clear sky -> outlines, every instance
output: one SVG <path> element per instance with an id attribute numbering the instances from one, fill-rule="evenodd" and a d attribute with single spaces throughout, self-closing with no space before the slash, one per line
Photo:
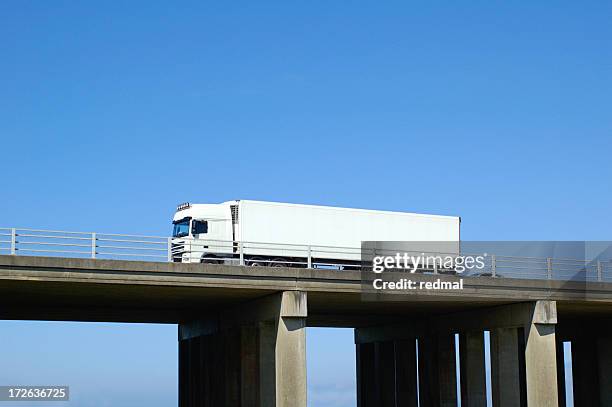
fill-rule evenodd
<path id="1" fill-rule="evenodd" d="M 612 239 L 610 221 L 612 162 L 612 5 L 609 1 L 331 2 L 183 2 L 179 5 L 153 1 L 140 2 L 6 1 L 0 2 L 0 226 L 143 234 L 169 234 L 171 214 L 179 201 L 214 202 L 243 198 L 457 215 L 461 215 L 463 239 Z M 176 399 L 176 326 L 1 322 L 0 327 L 0 383 L 67 382 L 85 405 L 168 406 Z M 310 331 L 308 335 L 312 407 L 343 407 L 354 404 L 351 331 Z"/>

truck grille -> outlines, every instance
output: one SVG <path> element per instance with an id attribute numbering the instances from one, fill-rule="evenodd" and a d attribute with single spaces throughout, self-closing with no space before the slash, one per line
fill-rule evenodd
<path id="1" fill-rule="evenodd" d="M 175 262 L 182 262 L 182 254 L 183 254 L 185 250 L 185 246 L 182 244 L 178 244 L 172 243 L 171 245 L 172 261 Z"/>

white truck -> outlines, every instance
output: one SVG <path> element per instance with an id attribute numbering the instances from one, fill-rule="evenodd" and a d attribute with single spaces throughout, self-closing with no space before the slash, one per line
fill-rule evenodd
<path id="1" fill-rule="evenodd" d="M 362 241 L 429 241 L 460 242 L 460 218 L 455 216 L 445 216 L 309 205 L 243 200 L 235 200 L 216 204 L 179 204 L 173 219 L 172 249 L 173 261 L 187 263 L 203 262 L 254 266 L 303 267 L 317 267 L 330 266 L 340 268 L 351 268 L 360 264 Z"/>

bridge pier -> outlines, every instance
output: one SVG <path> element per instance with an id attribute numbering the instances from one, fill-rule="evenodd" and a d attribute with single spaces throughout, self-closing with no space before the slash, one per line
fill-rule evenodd
<path id="1" fill-rule="evenodd" d="M 456 379 L 455 346 L 454 335 L 449 333 L 438 334 L 432 333 L 432 334 L 419 337 L 418 341 L 419 347 L 419 376 L 421 400 L 421 406 L 433 406 L 448 407 L 457 405 Z"/>
<path id="2" fill-rule="evenodd" d="M 523 328 L 512 327 L 510 328 L 496 328 L 490 331 L 490 345 L 492 398 L 494 407 L 503 407 L 526 406 L 526 391 L 523 356 L 525 351 L 524 344 L 524 332 Z"/>
<path id="3" fill-rule="evenodd" d="M 306 407 L 305 319 L 307 315 L 306 293 L 297 291 L 285 291 L 194 321 L 179 325 L 179 407 L 205 406 Z"/>
<path id="4" fill-rule="evenodd" d="M 398 405 L 409 407 L 417 407 L 417 394 L 416 355 L 415 338 L 406 340 L 369 342 L 356 344 L 357 370 L 357 407 L 390 407 Z"/>
<path id="5" fill-rule="evenodd" d="M 486 378 L 484 350 L 484 332 L 480 331 L 468 331 L 460 334 L 459 345 L 460 343 L 460 362 L 461 392 L 462 406 L 469 407 L 486 407 Z"/>
<path id="6" fill-rule="evenodd" d="M 562 363 L 562 361 L 557 362 L 556 342 L 555 337 L 555 325 L 547 323 L 532 323 L 529 328 L 525 330 L 525 363 L 526 379 L 527 401 L 528 406 L 558 407 L 557 368 L 557 363 Z"/>
<path id="7" fill-rule="evenodd" d="M 537 301 L 536 302 L 492 307 L 429 318 L 425 320 L 408 320 L 402 324 L 356 329 L 355 338 L 357 348 L 358 384 L 358 406 L 363 407 L 394 405 L 392 400 L 397 400 L 402 388 L 417 389 L 416 370 L 412 357 L 404 358 L 398 356 L 398 343 L 407 342 L 414 344 L 414 338 L 418 339 L 418 380 L 420 405 L 424 407 L 437 407 L 456 406 L 458 396 L 464 406 L 473 407 L 486 406 L 484 343 L 484 330 L 491 330 L 492 393 L 494 406 L 558 407 L 557 358 L 555 327 L 557 320 L 555 301 Z M 461 388 L 459 396 L 457 392 L 455 333 L 459 333 Z M 416 405 L 416 391 L 414 391 L 406 405 Z M 404 380 L 408 378 L 409 384 L 397 385 L 400 377 Z"/>
<path id="8" fill-rule="evenodd" d="M 415 406 L 419 405 L 417 387 L 420 387 L 420 406 L 456 406 L 457 400 L 456 387 L 454 335 L 448 334 L 439 335 L 434 333 L 417 336 L 411 328 L 409 332 L 397 331 L 394 326 L 388 327 L 355 329 L 357 365 L 357 407 Z M 417 337 L 418 339 L 418 369 L 417 364 Z"/>

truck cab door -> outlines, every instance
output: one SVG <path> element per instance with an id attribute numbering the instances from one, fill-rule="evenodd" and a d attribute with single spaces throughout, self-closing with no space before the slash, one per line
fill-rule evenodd
<path id="1" fill-rule="evenodd" d="M 191 233 L 194 238 L 198 239 L 202 238 L 206 238 L 206 236 L 200 236 L 208 233 L 209 226 L 208 221 L 204 220 L 197 220 L 197 219 L 192 221 L 191 229 Z"/>

